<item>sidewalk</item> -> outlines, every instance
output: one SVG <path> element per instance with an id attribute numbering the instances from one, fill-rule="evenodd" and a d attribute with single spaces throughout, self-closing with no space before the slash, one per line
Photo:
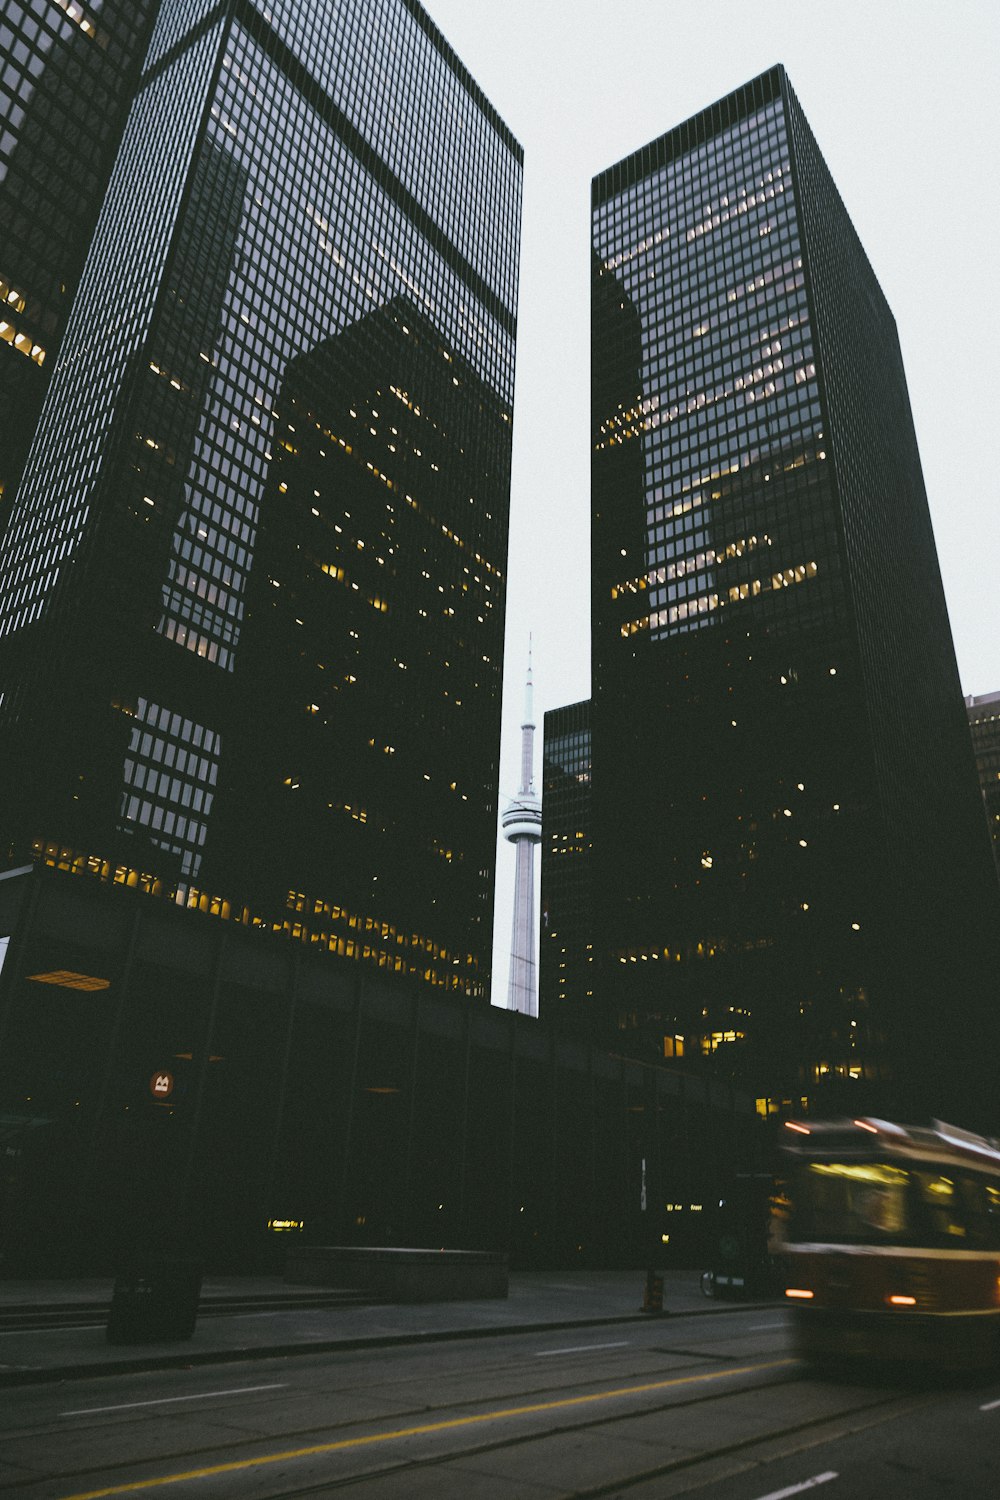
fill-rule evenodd
<path id="1" fill-rule="evenodd" d="M 276 1307 L 283 1295 L 301 1294 L 304 1288 L 287 1286 L 278 1278 L 207 1278 L 202 1289 L 202 1303 L 221 1298 L 240 1298 L 247 1310 L 199 1317 L 193 1338 L 183 1342 L 111 1347 L 105 1339 L 106 1312 L 112 1293 L 111 1281 L 59 1282 L 0 1282 L 0 1315 L 28 1308 L 93 1309 L 93 1322 L 82 1326 L 0 1330 L 0 1386 L 91 1377 L 98 1375 L 309 1353 L 647 1320 L 642 1310 L 644 1273 L 636 1271 L 512 1272 L 508 1299 L 400 1305 L 346 1303 L 327 1307 Z M 664 1275 L 664 1315 L 720 1312 L 735 1305 L 702 1297 L 698 1271 L 677 1271 Z M 258 1299 L 267 1309 L 251 1310 Z"/>

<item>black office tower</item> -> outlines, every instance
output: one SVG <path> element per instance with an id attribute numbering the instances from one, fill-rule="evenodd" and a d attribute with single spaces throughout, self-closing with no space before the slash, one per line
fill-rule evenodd
<path id="1" fill-rule="evenodd" d="M 5 1268 L 108 1266 L 128 1246 L 201 1253 L 231 1265 L 276 1252 L 289 1223 L 335 1239 L 408 1233 L 421 1243 L 470 1240 L 487 1221 L 476 1186 L 495 1193 L 497 1136 L 468 1101 L 496 1096 L 469 1064 L 489 995 L 522 162 L 518 144 L 416 0 L 161 1 L 34 441 L 0 539 L 0 1263 Z M 102 27 L 116 7 L 81 7 L 62 8 L 86 44 L 76 13 Z"/>
<path id="2" fill-rule="evenodd" d="M 0 557 L 0 707 L 6 799 L 1 835 L 6 864 L 41 862 L 91 880 L 125 884 L 481 1000 L 489 988 L 522 150 L 415 0 L 206 5 L 162 4 L 64 345 Z"/>
<path id="3" fill-rule="evenodd" d="M 701 1064 L 751 1086 L 763 1115 L 836 1109 L 939 1113 L 993 1126 L 997 907 L 954 655 L 894 321 L 786 76 L 778 66 L 600 175 L 593 183 L 593 803 L 595 986 L 603 1012 L 629 1050 Z"/>
<path id="4" fill-rule="evenodd" d="M 114 160 L 159 0 L 107 0 L 94 5 L 74 0 L 3 0 L 0 14 L 0 522 L 6 518 L 35 429 Z"/>

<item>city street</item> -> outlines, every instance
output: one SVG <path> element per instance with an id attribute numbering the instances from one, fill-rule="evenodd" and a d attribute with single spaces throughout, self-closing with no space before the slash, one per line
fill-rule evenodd
<path id="1" fill-rule="evenodd" d="M 1000 1375 L 981 1383 L 904 1389 L 858 1380 L 841 1383 L 810 1377 L 792 1355 L 783 1307 L 735 1306 L 652 1319 L 392 1346 L 328 1351 L 18 1387 L 4 1391 L 0 1492 L 37 1500 L 152 1493 L 247 1500 L 324 1493 L 392 1500 L 517 1500 L 521 1497 L 626 1496 L 647 1500 L 702 1493 L 731 1500 L 769 1500 L 820 1490 L 831 1500 L 914 1500 L 951 1494 L 969 1500 L 993 1495 L 1000 1405 Z"/>

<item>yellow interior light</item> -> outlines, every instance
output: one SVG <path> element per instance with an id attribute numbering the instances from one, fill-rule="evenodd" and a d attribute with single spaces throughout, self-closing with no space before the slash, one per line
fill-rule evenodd
<path id="1" fill-rule="evenodd" d="M 27 977 L 34 982 L 46 983 L 86 991 L 94 991 L 108 989 L 111 983 L 109 979 L 86 975 L 67 970 L 56 970 Z"/>

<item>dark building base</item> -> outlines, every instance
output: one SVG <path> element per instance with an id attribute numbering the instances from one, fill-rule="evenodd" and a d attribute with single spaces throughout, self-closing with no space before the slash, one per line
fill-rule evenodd
<path id="1" fill-rule="evenodd" d="M 666 1231 L 677 1245 L 678 1204 L 706 1205 L 734 1171 L 745 1168 L 755 1140 L 752 1103 L 725 1086 L 632 1061 L 560 1036 L 543 1022 L 423 989 L 295 942 L 86 877 L 33 867 L 0 875 L 0 936 L 11 934 L 0 982 L 1 1276 L 106 1274 L 155 1257 L 195 1257 L 207 1272 L 281 1272 L 290 1247 L 434 1245 L 503 1252 L 515 1265 L 641 1266 Z"/>

